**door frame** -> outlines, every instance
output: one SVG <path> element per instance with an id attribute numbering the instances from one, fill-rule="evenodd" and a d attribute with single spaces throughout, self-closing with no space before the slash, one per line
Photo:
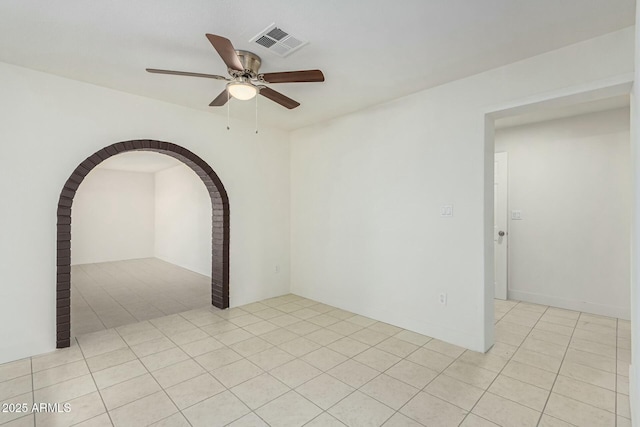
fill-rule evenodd
<path id="1" fill-rule="evenodd" d="M 494 219 L 494 163 L 495 145 L 494 141 L 495 127 L 495 120 L 502 118 L 540 111 L 551 108 L 559 108 L 581 103 L 625 95 L 630 95 L 634 81 L 634 73 L 628 73 L 614 77 L 564 88 L 528 97 L 519 99 L 486 108 L 484 114 L 484 200 L 483 218 L 484 230 L 483 236 L 484 245 L 484 286 L 482 291 L 484 300 L 482 311 L 484 322 L 484 351 L 488 350 L 493 346 L 495 336 L 494 313 L 494 248 L 493 241 Z M 637 305 L 632 300 L 632 308 Z M 634 191 L 637 190 L 634 183 Z M 632 117 L 632 128 L 634 126 Z"/>
<path id="2" fill-rule="evenodd" d="M 504 210 L 505 220 L 503 230 L 505 234 L 503 237 L 505 254 L 503 278 L 504 286 L 497 287 L 498 279 L 497 275 L 494 275 L 494 287 L 495 293 L 494 298 L 505 300 L 508 298 L 508 272 L 509 268 L 508 259 L 509 259 L 508 252 L 509 219 L 508 196 L 508 152 L 496 152 L 494 155 L 494 159 L 498 157 L 498 155 L 502 155 L 506 164 L 505 169 L 504 184 L 506 188 L 505 201 L 505 205 L 502 209 Z M 494 257 L 495 257 L 496 235 L 497 232 L 494 225 Z M 498 271 L 498 267 L 495 259 L 494 260 L 494 266 L 495 264 L 494 272 Z M 495 195 L 495 185 L 496 175 L 494 170 L 494 197 Z M 494 198 L 494 208 L 495 206 L 495 196 Z M 494 210 L 494 219 L 496 213 Z M 496 162 L 494 161 L 494 166 Z"/>

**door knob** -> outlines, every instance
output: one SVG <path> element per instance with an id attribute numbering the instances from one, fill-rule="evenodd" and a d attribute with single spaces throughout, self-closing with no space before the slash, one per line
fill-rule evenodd
<path id="1" fill-rule="evenodd" d="M 501 238 L 502 237 L 505 235 L 505 232 L 503 231 L 499 231 L 498 234 Z"/>

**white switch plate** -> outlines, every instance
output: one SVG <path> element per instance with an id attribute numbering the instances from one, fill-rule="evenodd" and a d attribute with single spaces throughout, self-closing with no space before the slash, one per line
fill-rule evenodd
<path id="1" fill-rule="evenodd" d="M 439 296 L 439 303 L 446 306 L 447 302 L 447 294 L 445 293 L 440 293 Z"/>
<path id="2" fill-rule="evenodd" d="M 441 207 L 440 212 L 441 217 L 452 217 L 453 215 L 453 206 L 451 205 L 445 205 Z"/>
<path id="3" fill-rule="evenodd" d="M 522 212 L 519 210 L 512 210 L 511 213 L 511 219 L 514 220 L 522 220 Z"/>

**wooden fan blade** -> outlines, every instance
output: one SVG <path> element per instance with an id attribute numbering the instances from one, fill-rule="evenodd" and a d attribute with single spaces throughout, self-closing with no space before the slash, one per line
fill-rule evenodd
<path id="1" fill-rule="evenodd" d="M 208 105 L 211 106 L 222 106 L 226 104 L 229 98 L 229 95 L 226 88 Z"/>
<path id="2" fill-rule="evenodd" d="M 301 104 L 292 99 L 287 97 L 281 93 L 267 87 L 262 87 L 260 90 L 260 94 L 273 101 L 289 109 L 292 109 L 297 107 Z"/>
<path id="3" fill-rule="evenodd" d="M 244 69 L 240 61 L 232 44 L 229 39 L 219 36 L 211 34 L 206 34 L 206 36 L 210 42 L 224 61 L 228 68 L 238 71 L 243 71 Z"/>
<path id="4" fill-rule="evenodd" d="M 282 72 L 266 73 L 261 75 L 263 80 L 268 83 L 276 83 L 299 82 L 323 82 L 325 79 L 321 70 L 304 70 L 300 71 L 294 71 Z"/>
<path id="5" fill-rule="evenodd" d="M 228 78 L 218 75 L 206 74 L 190 72 L 177 71 L 169 70 L 155 69 L 147 68 L 146 71 L 151 73 L 186 76 L 206 78 L 221 80 L 229 80 Z"/>

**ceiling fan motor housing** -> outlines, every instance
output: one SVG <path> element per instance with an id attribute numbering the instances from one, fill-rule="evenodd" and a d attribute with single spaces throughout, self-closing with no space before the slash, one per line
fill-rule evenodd
<path id="1" fill-rule="evenodd" d="M 231 69 L 227 69 L 231 76 L 237 77 L 248 76 L 253 79 L 257 78 L 258 73 L 261 65 L 261 58 L 255 54 L 251 52 L 242 50 L 236 50 L 236 53 L 243 67 L 244 71 L 238 71 Z"/>

